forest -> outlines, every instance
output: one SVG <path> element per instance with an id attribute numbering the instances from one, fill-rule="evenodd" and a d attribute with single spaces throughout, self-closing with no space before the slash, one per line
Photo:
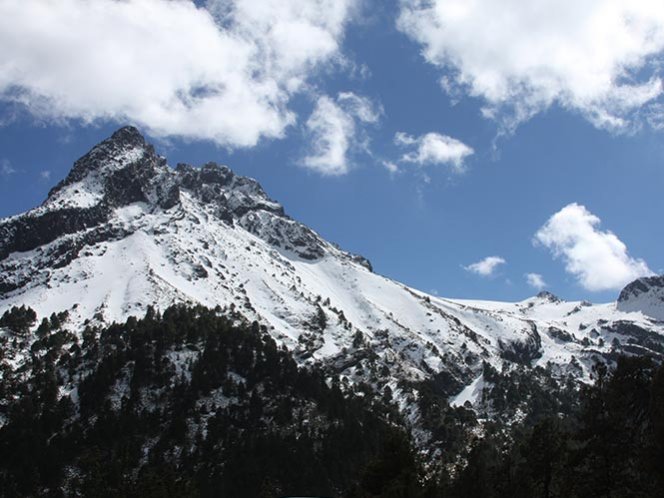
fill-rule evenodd
<path id="1" fill-rule="evenodd" d="M 88 326 L 79 337 L 66 329 L 66 314 L 43 319 L 30 339 L 37 314 L 22 307 L 7 312 L 0 320 L 4 331 L 0 351 L 27 348 L 25 363 L 15 369 L 3 361 L 0 392 L 0 488 L 2 496 L 255 497 L 311 496 L 360 498 L 511 497 L 664 497 L 664 368 L 649 357 L 619 357 L 614 365 L 596 364 L 593 385 L 540 392 L 518 374 L 502 375 L 485 366 L 486 374 L 503 400 L 525 395 L 536 408 L 520 420 L 483 419 L 466 407 L 451 408 L 434 387 L 422 386 L 419 407 L 425 427 L 441 449 L 438 453 L 424 452 L 388 392 L 376 392 L 366 384 L 350 384 L 312 365 L 298 366 L 285 347 L 279 347 L 263 327 L 226 311 L 178 305 L 159 313 L 150 308 L 144 317 L 104 327 Z"/>

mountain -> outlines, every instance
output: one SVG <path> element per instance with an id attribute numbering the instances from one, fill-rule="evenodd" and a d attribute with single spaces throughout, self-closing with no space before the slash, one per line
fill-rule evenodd
<path id="1" fill-rule="evenodd" d="M 653 276 L 638 279 L 626 286 L 621 292 L 618 298 L 617 304 L 617 308 L 622 311 L 629 312 L 641 312 L 646 315 L 659 320 L 664 321 L 664 276 Z"/>
<path id="2" fill-rule="evenodd" d="M 617 303 L 566 302 L 546 292 L 517 303 L 449 299 L 432 296 L 376 273 L 366 258 L 346 252 L 295 220 L 252 179 L 236 175 L 227 167 L 212 163 L 197 167 L 181 163 L 172 169 L 135 128 L 125 126 L 77 161 L 66 178 L 52 189 L 41 207 L 0 221 L 0 315 L 18 305 L 34 309 L 39 318 L 67 311 L 67 327 L 80 337 L 84 326 L 97 326 L 144 315 L 149 306 L 161 311 L 176 303 L 199 304 L 263 324 L 278 346 L 286 346 L 300 366 L 314 364 L 352 384 L 364 383 L 378 393 L 388 388 L 403 413 L 416 426 L 422 415 L 422 385 L 454 406 L 466 405 L 495 417 L 507 412 L 511 418 L 528 409 L 526 399 L 513 399 L 510 410 L 491 393 L 499 376 L 519 375 L 544 382 L 590 381 L 593 366 L 600 358 L 611 362 L 619 353 L 664 355 L 664 307 L 661 303 L 662 279 L 642 279 L 625 288 Z M 28 353 L 18 349 L 6 351 L 4 363 L 18 369 Z M 425 439 L 431 434 L 424 429 L 418 437 Z"/>

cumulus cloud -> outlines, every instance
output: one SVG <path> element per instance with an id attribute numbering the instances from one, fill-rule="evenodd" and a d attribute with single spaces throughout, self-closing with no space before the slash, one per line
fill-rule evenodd
<path id="1" fill-rule="evenodd" d="M 475 263 L 462 267 L 467 271 L 474 273 L 483 277 L 490 277 L 494 275 L 496 270 L 498 266 L 506 264 L 506 260 L 504 258 L 497 256 L 489 256 Z"/>
<path id="2" fill-rule="evenodd" d="M 428 133 L 418 137 L 411 136 L 403 132 L 397 132 L 394 139 L 395 143 L 401 147 L 410 150 L 402 155 L 401 161 L 406 162 L 415 163 L 421 165 L 435 165 L 446 164 L 451 166 L 454 171 L 459 172 L 463 171 L 464 167 L 464 160 L 475 152 L 473 149 L 457 139 L 444 135 L 433 132 Z"/>
<path id="3" fill-rule="evenodd" d="M 535 273 L 527 273 L 525 275 L 528 285 L 532 287 L 537 290 L 541 290 L 547 286 L 546 282 L 544 280 L 542 275 Z"/>
<path id="4" fill-rule="evenodd" d="M 0 4 L 0 100 L 19 104 L 40 119 L 93 121 L 108 120 L 138 124 L 154 135 L 210 140 L 224 146 L 251 147 L 262 138 L 280 138 L 296 119 L 288 105 L 293 95 L 305 88 L 309 77 L 318 69 L 341 59 L 340 47 L 345 27 L 352 14 L 356 0 L 208 0 L 205 9 L 189 0 L 4 0 Z"/>
<path id="5" fill-rule="evenodd" d="M 531 1 L 513 0 L 498 2 L 491 0 L 402 0 L 398 28 L 422 46 L 422 53 L 426 61 L 444 70 L 440 85 L 455 99 L 464 94 L 482 98 L 486 104 L 482 114 L 499 121 L 506 131 L 511 131 L 521 122 L 555 103 L 582 114 L 598 127 L 621 131 L 634 124 L 637 115 L 662 95 L 663 85 L 657 60 L 662 60 L 664 48 L 664 2 L 648 0 L 538 0 Z"/>
<path id="6" fill-rule="evenodd" d="M 382 108 L 367 98 L 350 92 L 344 92 L 339 94 L 335 100 L 325 95 L 319 97 L 312 113 L 305 124 L 307 138 L 310 142 L 308 154 L 302 159 L 301 164 L 306 167 L 326 175 L 341 175 L 347 173 L 350 168 L 349 154 L 353 149 L 368 150 L 368 139 L 363 131 L 362 125 L 378 123 L 382 114 Z"/>
<path id="7" fill-rule="evenodd" d="M 567 272 L 575 277 L 579 284 L 589 291 L 599 291 L 619 289 L 634 279 L 652 274 L 645 261 L 629 256 L 626 245 L 612 232 L 599 230 L 601 220 L 581 205 L 574 203 L 566 206 L 550 218 L 535 234 L 534 242 L 548 248 L 555 257 L 563 260 Z"/>

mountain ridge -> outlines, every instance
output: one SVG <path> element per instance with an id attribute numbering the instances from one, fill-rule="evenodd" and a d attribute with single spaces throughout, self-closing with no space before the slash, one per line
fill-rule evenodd
<path id="1" fill-rule="evenodd" d="M 0 221 L 0 314 L 16 305 L 30 306 L 42 317 L 67 310 L 69 327 L 79 334 L 84 326 L 125 321 L 130 315 L 143 315 L 148 307 L 163 309 L 175 303 L 199 304 L 240 314 L 265 325 L 277 344 L 288 348 L 301 365 L 315 363 L 352 383 L 365 383 L 378 392 L 389 387 L 402 411 L 416 422 L 419 382 L 433 382 L 440 395 L 488 412 L 493 410 L 483 381 L 487 365 L 498 372 L 544 368 L 553 379 L 589 382 L 596 361 L 612 361 L 619 353 L 664 355 L 664 324 L 656 318 L 615 303 L 595 305 L 585 302 L 565 302 L 546 292 L 517 303 L 448 299 L 432 296 L 375 273 L 367 259 L 344 251 L 286 215 L 283 206 L 269 198 L 257 181 L 234 174 L 229 168 L 210 162 L 198 169 L 183 163 L 172 169 L 135 128 L 125 126 L 77 161 L 68 176 L 54 187 L 41 207 Z"/>

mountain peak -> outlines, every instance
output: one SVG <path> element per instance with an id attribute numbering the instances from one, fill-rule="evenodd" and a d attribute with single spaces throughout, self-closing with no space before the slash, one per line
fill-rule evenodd
<path id="1" fill-rule="evenodd" d="M 102 202 L 111 206 L 120 206 L 148 200 L 148 193 L 153 178 L 159 174 L 167 171 L 165 158 L 158 156 L 153 146 L 147 142 L 141 133 L 134 126 L 126 126 L 117 130 L 108 138 L 97 145 L 75 162 L 67 177 L 56 185 L 49 193 L 45 205 L 60 207 L 71 204 L 72 198 L 84 199 L 84 204 Z"/>
<path id="2" fill-rule="evenodd" d="M 282 206 L 270 198 L 256 180 L 236 174 L 226 166 L 211 162 L 199 167 L 179 163 L 175 169 L 169 167 L 165 158 L 160 156 L 135 127 L 128 126 L 119 129 L 76 161 L 66 178 L 53 188 L 42 205 L 24 214 L 0 221 L 0 274 L 4 269 L 5 260 L 13 253 L 22 253 L 37 249 L 50 253 L 43 260 L 43 267 L 65 265 L 77 258 L 82 251 L 113 240 L 123 240 L 138 232 L 163 233 L 164 229 L 153 225 L 168 220 L 174 224 L 183 219 L 182 232 L 194 232 L 193 225 L 205 220 L 211 226 L 219 227 L 218 231 L 241 229 L 267 242 L 270 246 L 309 261 L 317 260 L 332 252 L 338 257 L 372 269 L 367 260 L 333 247 L 309 228 L 287 216 Z M 11 275 L 7 266 L 7 278 L 0 277 L 0 294 L 29 285 L 32 279 L 29 275 Z M 219 242 L 207 241 L 208 247 Z"/>
<path id="3" fill-rule="evenodd" d="M 126 126 L 117 130 L 108 138 L 92 148 L 89 152 L 77 160 L 66 178 L 49 192 L 49 199 L 67 186 L 81 181 L 92 175 L 102 179 L 112 176 L 117 172 L 128 167 L 133 167 L 133 176 L 145 177 L 153 174 L 156 165 L 160 164 L 165 165 L 165 159 L 159 157 L 156 153 L 153 146 L 148 143 L 140 132 L 134 126 Z"/>
<path id="4" fill-rule="evenodd" d="M 144 137 L 136 127 L 132 126 L 124 126 L 115 131 L 108 140 L 121 143 L 139 145 L 145 145 L 147 144 Z"/>
<path id="5" fill-rule="evenodd" d="M 559 303 L 563 301 L 559 298 L 559 297 L 552 293 L 548 291 L 541 291 L 535 296 L 539 299 L 553 303 Z"/>
<path id="6" fill-rule="evenodd" d="M 635 311 L 639 311 L 655 319 L 664 320 L 664 275 L 639 278 L 625 286 L 618 297 L 617 306 L 619 310 L 628 312 Z"/>

